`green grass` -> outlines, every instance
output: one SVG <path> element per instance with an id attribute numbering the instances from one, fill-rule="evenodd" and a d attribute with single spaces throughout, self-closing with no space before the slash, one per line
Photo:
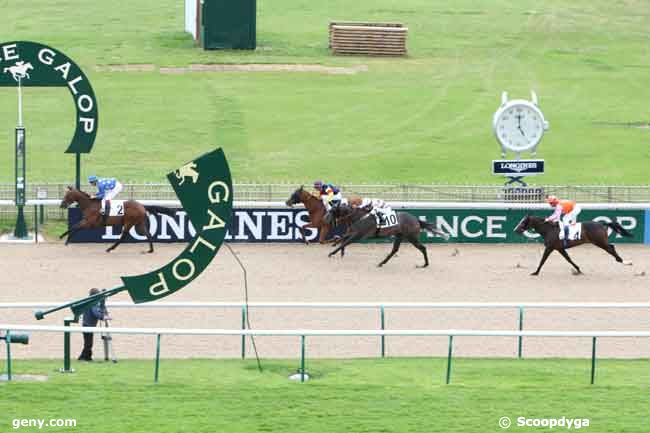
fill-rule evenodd
<path id="1" fill-rule="evenodd" d="M 84 158 L 83 174 L 115 175 L 125 180 L 164 182 L 167 171 L 216 146 L 225 147 L 236 181 L 305 181 L 319 177 L 342 182 L 497 183 L 490 173 L 490 159 L 501 157 L 491 131 L 491 117 L 505 89 L 514 97 L 525 97 L 535 88 L 551 128 L 538 154 L 547 160 L 547 174 L 534 180 L 548 184 L 648 184 L 645 170 L 650 157 L 650 130 L 616 125 L 650 120 L 648 76 L 650 61 L 648 54 L 650 10 L 643 1 L 612 2 L 604 0 L 496 1 L 461 0 L 450 2 L 373 0 L 313 2 L 290 0 L 258 1 L 258 50 L 254 52 L 204 51 L 194 47 L 189 35 L 183 34 L 183 1 L 151 0 L 101 2 L 0 0 L 3 17 L 0 40 L 34 40 L 55 46 L 76 60 L 90 77 L 99 100 L 100 126 L 95 152 Z M 73 107 L 65 89 L 28 89 L 25 100 L 29 153 L 29 180 L 67 182 L 73 178 L 74 158 L 63 154 L 73 132 Z M 409 57 L 402 59 L 333 58 L 327 50 L 327 23 L 332 19 L 404 22 L 409 28 Z M 206 73 L 174 75 L 98 72 L 96 65 L 151 62 L 157 66 L 183 66 L 193 63 L 313 63 L 344 66 L 368 64 L 369 72 L 346 76 L 305 73 Z M 15 89 L 0 89 L 0 183 L 13 181 L 13 129 L 16 117 Z"/>
<path id="2" fill-rule="evenodd" d="M 547 359 L 543 360 L 481 359 L 459 359 L 454 361 L 452 385 L 444 385 L 446 359 L 411 358 L 379 360 L 308 360 L 307 369 L 315 379 L 304 384 L 289 381 L 286 376 L 296 371 L 297 361 L 264 361 L 264 373 L 257 373 L 254 361 L 224 360 L 162 360 L 159 384 L 153 384 L 153 361 L 126 360 L 114 365 L 107 363 L 75 364 L 76 374 L 63 375 L 57 372 L 60 362 L 16 360 L 13 373 L 48 374 L 50 379 L 44 383 L 0 383 L 0 430 L 10 432 L 13 418 L 70 418 L 78 420 L 74 432 L 193 432 L 301 432 L 445 432 L 480 433 L 501 431 L 497 425 L 499 417 L 558 418 L 590 418 L 589 432 L 647 432 L 647 409 L 650 403 L 650 360 L 600 360 L 598 366 L 596 386 L 589 385 L 589 360 Z M 513 426 L 510 431 L 548 431 Z M 25 428 L 19 431 L 31 432 L 37 430 Z"/>

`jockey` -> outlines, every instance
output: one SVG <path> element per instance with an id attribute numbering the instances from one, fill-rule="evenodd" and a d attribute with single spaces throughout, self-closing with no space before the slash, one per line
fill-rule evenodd
<path id="1" fill-rule="evenodd" d="M 320 199 L 321 199 L 327 211 L 328 211 L 333 207 L 331 206 L 337 207 L 340 205 L 343 198 L 340 189 L 336 186 L 332 184 L 326 184 L 319 180 L 318 180 L 313 183 L 314 188 L 318 191 Z"/>
<path id="2" fill-rule="evenodd" d="M 364 208 L 368 210 L 370 214 L 374 216 L 379 226 L 385 225 L 387 221 L 387 216 L 393 211 L 386 203 L 386 202 L 380 199 L 374 199 L 364 198 L 359 205 L 360 208 Z"/>
<path id="3" fill-rule="evenodd" d="M 110 200 L 114 199 L 123 189 L 123 185 L 114 178 L 103 178 L 99 179 L 94 174 L 88 177 L 89 184 L 98 188 L 98 192 L 90 197 L 93 198 L 102 200 L 102 204 L 101 208 L 104 214 L 108 215 L 110 208 Z"/>
<path id="4" fill-rule="evenodd" d="M 544 220 L 547 222 L 557 222 L 560 227 L 564 232 L 564 240 L 568 239 L 569 227 L 577 223 L 577 218 L 581 211 L 581 208 L 572 200 L 561 200 L 553 195 L 548 195 L 546 198 L 546 202 L 554 208 L 554 213 Z"/>

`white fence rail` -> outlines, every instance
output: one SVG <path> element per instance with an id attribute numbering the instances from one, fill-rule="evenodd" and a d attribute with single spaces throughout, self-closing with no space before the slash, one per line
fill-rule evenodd
<path id="1" fill-rule="evenodd" d="M 650 337 L 650 331 L 519 331 L 497 330 L 459 330 L 455 329 L 437 330 L 313 330 L 307 329 L 285 330 L 241 330 L 219 329 L 187 329 L 165 328 L 110 328 L 110 332 L 114 334 L 131 334 L 156 335 L 156 352 L 154 381 L 159 382 L 161 335 L 202 336 L 295 336 L 300 337 L 301 345 L 300 369 L 299 370 L 301 381 L 305 381 L 306 374 L 305 367 L 306 337 L 319 336 L 382 336 L 425 336 L 436 337 L 445 336 L 449 338 L 446 378 L 446 383 L 450 384 L 453 352 L 453 338 L 467 336 L 498 337 L 592 337 L 591 372 L 591 384 L 595 382 L 596 360 L 596 350 L 597 338 L 603 338 Z M 7 378 L 11 381 L 11 334 L 17 331 L 28 332 L 41 332 L 64 333 L 68 339 L 71 333 L 103 333 L 107 332 L 106 328 L 86 327 L 51 326 L 0 324 L 0 329 L 6 332 L 5 337 L 7 345 Z M 70 371 L 69 366 L 69 352 L 68 357 L 64 362 L 64 370 Z"/>

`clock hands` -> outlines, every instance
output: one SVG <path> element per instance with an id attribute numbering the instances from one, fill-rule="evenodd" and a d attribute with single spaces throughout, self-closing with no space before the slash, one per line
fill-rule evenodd
<path id="1" fill-rule="evenodd" d="M 522 135 L 522 136 L 526 137 L 526 136 L 521 126 L 521 120 L 523 116 L 522 115 L 518 115 L 514 117 L 516 117 L 518 121 L 518 128 Z"/>

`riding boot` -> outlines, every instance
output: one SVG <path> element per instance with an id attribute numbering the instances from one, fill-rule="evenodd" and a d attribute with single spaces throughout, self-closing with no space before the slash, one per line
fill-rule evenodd
<path id="1" fill-rule="evenodd" d="M 563 242 L 565 250 L 568 246 L 569 238 L 569 230 L 570 226 L 567 224 L 565 224 L 563 230 L 564 228 L 564 238 Z"/>
<path id="2" fill-rule="evenodd" d="M 106 224 L 110 211 L 110 200 L 106 200 L 105 203 L 104 211 L 103 216 L 103 223 Z"/>

